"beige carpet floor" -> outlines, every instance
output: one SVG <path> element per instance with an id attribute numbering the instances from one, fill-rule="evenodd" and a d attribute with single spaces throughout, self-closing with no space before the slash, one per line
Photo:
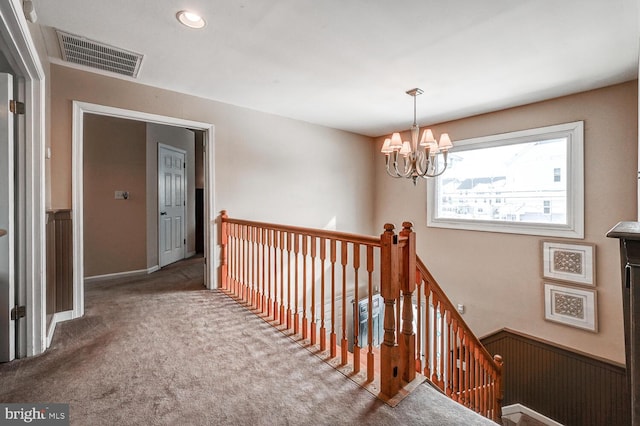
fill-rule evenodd
<path id="1" fill-rule="evenodd" d="M 444 425 L 488 425 L 495 424 L 448 399 L 425 383 L 393 409 L 221 292 L 204 290 L 201 259 L 192 259 L 168 267 L 148 276 L 99 282 L 86 285 L 86 315 L 82 318 L 59 324 L 50 348 L 43 355 L 0 365 L 0 402 L 50 402 L 70 403 L 71 425 Z"/>

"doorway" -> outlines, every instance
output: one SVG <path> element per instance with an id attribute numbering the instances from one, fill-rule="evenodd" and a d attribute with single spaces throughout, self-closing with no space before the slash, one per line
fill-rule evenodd
<path id="1" fill-rule="evenodd" d="M 84 247 L 83 153 L 84 142 L 83 137 L 83 122 L 85 114 L 91 114 L 100 115 L 197 130 L 203 134 L 205 190 L 205 224 L 204 230 L 205 250 L 205 286 L 210 289 L 217 288 L 215 252 L 216 230 L 213 224 L 216 215 L 214 205 L 213 173 L 214 157 L 213 142 L 214 126 L 210 124 L 134 111 L 75 101 L 73 105 L 72 165 L 73 171 L 72 175 L 73 219 L 74 262 L 73 269 L 74 307 L 73 318 L 84 315 Z"/>

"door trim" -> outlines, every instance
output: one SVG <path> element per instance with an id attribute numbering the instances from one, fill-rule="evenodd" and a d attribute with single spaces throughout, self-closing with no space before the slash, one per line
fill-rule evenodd
<path id="1" fill-rule="evenodd" d="M 25 110 L 24 122 L 25 130 L 25 143 L 18 146 L 18 158 L 24 161 L 18 171 L 18 191 L 25 196 L 18 204 L 16 227 L 18 246 L 18 261 L 16 276 L 19 291 L 25 295 L 24 303 L 27 307 L 26 344 L 26 356 L 41 354 L 46 348 L 46 295 L 45 198 L 46 194 L 45 173 L 45 74 L 23 13 L 21 0 L 10 0 L 6 2 L 0 2 L 0 35 L 7 49 L 4 53 L 14 69 L 17 78 L 23 79 Z"/>
<path id="2" fill-rule="evenodd" d="M 215 127 L 213 124 L 119 108 L 73 100 L 72 105 L 72 184 L 73 240 L 73 281 L 74 303 L 72 318 L 77 318 L 84 315 L 84 248 L 83 203 L 83 126 L 84 113 L 88 113 L 126 119 L 131 119 L 151 123 L 177 126 L 204 131 L 205 155 L 205 182 L 206 186 L 205 197 L 205 217 L 209 226 L 205 226 L 205 254 L 207 261 L 205 268 L 205 286 L 209 289 L 218 288 L 218 281 L 216 272 L 219 261 L 217 257 L 217 230 L 215 224 L 216 216 L 214 202 L 214 169 L 215 161 L 214 138 Z"/>
<path id="3" fill-rule="evenodd" d="M 162 225 L 160 219 L 160 212 L 163 208 L 160 204 L 160 193 L 159 189 L 160 177 L 160 148 L 177 152 L 184 156 L 184 162 L 186 165 L 187 159 L 187 151 L 164 143 L 158 142 L 157 145 L 157 157 L 156 161 L 157 165 L 157 181 L 156 186 L 158 194 L 157 216 L 158 218 L 158 244 L 157 248 L 158 252 L 158 267 L 161 268 L 168 265 L 162 265 L 162 250 L 160 241 L 160 237 Z M 186 230 L 187 222 L 187 209 L 186 205 L 188 194 L 187 187 L 188 189 L 188 178 L 187 167 L 185 166 L 182 185 L 183 185 L 182 191 L 185 203 L 183 206 L 182 235 L 186 242 L 187 234 Z M 186 258 L 187 254 L 187 243 L 183 244 L 183 254 L 182 259 Z M 195 144 L 195 136 L 194 138 L 194 146 Z"/>

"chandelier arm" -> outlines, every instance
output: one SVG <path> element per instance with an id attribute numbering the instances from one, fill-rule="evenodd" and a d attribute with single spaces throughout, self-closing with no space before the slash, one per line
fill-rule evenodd
<path id="1" fill-rule="evenodd" d="M 393 174 L 391 170 L 390 163 L 390 155 L 385 155 L 385 168 L 388 175 L 395 178 L 401 177 L 400 176 Z"/>
<path id="2" fill-rule="evenodd" d="M 443 154 L 444 166 L 442 170 L 438 172 L 434 169 L 434 173 L 430 174 L 426 173 L 422 176 L 420 176 L 426 179 L 426 178 L 430 178 L 437 177 L 441 175 L 446 171 L 448 166 L 447 157 L 448 152 L 444 152 Z"/>
<path id="3" fill-rule="evenodd" d="M 398 175 L 402 177 L 409 178 L 413 173 L 415 161 L 412 157 L 408 162 L 408 156 L 407 156 L 403 158 L 404 167 L 404 171 L 402 172 L 399 171 L 397 165 L 398 165 L 396 160 L 395 165 L 395 170 Z"/>
<path id="4" fill-rule="evenodd" d="M 419 152 L 416 161 L 416 174 L 420 177 L 425 177 L 427 174 L 431 165 L 430 156 L 425 152 Z M 423 163 L 425 164 L 424 168 L 422 167 Z"/>

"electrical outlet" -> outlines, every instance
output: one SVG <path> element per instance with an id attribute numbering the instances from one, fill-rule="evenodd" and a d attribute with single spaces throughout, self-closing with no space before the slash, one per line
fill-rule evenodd
<path id="1" fill-rule="evenodd" d="M 463 304 L 458 304 L 457 307 L 457 309 L 460 314 L 464 314 L 465 312 L 465 305 Z"/>

